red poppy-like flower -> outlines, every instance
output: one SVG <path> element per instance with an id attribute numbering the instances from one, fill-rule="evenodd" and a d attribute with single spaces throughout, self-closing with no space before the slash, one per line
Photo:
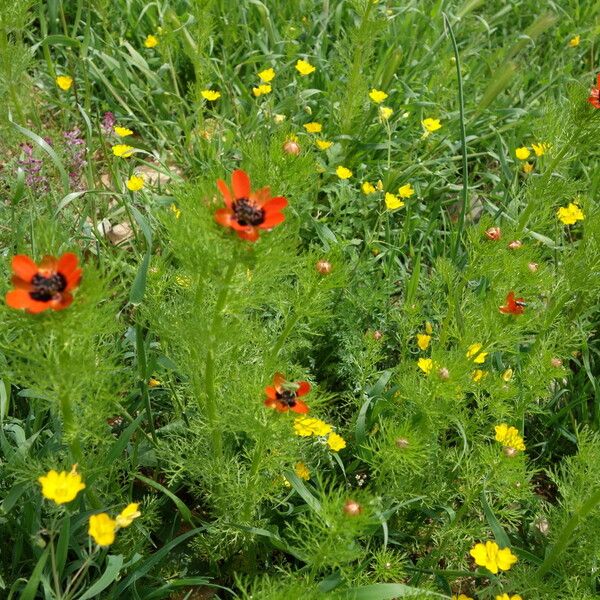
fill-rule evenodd
<path id="1" fill-rule="evenodd" d="M 259 238 L 259 229 L 271 229 L 285 220 L 285 215 L 280 211 L 288 205 L 287 199 L 280 196 L 271 198 L 269 187 L 264 187 L 252 193 L 249 176 L 243 170 L 235 170 L 232 175 L 232 184 L 233 194 L 225 182 L 221 179 L 217 180 L 217 185 L 226 204 L 226 208 L 217 210 L 215 214 L 215 219 L 220 225 L 233 228 L 239 237 L 254 242 Z"/>
<path id="2" fill-rule="evenodd" d="M 309 408 L 307 404 L 299 398 L 309 393 L 311 387 L 309 383 L 305 381 L 293 383 L 287 383 L 282 373 L 276 373 L 273 380 L 273 385 L 265 387 L 265 392 L 267 396 L 265 400 L 265 406 L 275 409 L 280 412 L 286 412 L 290 410 L 300 414 L 305 414 L 309 412 Z"/>
<path id="3" fill-rule="evenodd" d="M 506 314 L 515 314 L 513 315 L 523 314 L 526 304 L 523 298 L 515 298 L 515 295 L 513 291 L 510 291 L 507 296 L 505 305 L 499 307 L 500 312 Z"/>
<path id="4" fill-rule="evenodd" d="M 13 277 L 12 282 L 15 288 L 6 294 L 6 303 L 11 307 L 17 309 L 24 309 L 30 313 L 39 313 L 49 309 L 60 310 L 67 308 L 71 303 L 73 299 L 71 291 L 78 286 L 83 271 L 79 268 L 77 255 L 70 253 L 65 253 L 58 259 L 51 256 L 45 256 L 38 266 L 31 258 L 25 255 L 15 255 L 12 260 Z"/>
<path id="5" fill-rule="evenodd" d="M 595 107 L 595 108 L 600 109 L 600 72 L 597 76 L 597 80 L 596 87 L 592 88 L 590 95 L 587 101 Z"/>

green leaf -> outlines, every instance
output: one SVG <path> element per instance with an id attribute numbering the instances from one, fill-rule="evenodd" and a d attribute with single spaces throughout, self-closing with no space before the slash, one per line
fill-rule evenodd
<path id="1" fill-rule="evenodd" d="M 103 574 L 78 600 L 88 600 L 96 596 L 116 580 L 123 564 L 123 555 L 108 555 L 108 564 Z"/>
<path id="2" fill-rule="evenodd" d="M 139 474 L 138 473 L 135 477 L 150 486 L 161 492 L 171 499 L 177 507 L 183 519 L 187 522 L 193 525 L 192 515 L 190 509 L 174 494 L 161 484 L 153 480 Z"/>
<path id="3" fill-rule="evenodd" d="M 115 442 L 108 453 L 106 463 L 111 464 L 115 462 L 122 454 L 126 446 L 133 434 L 139 426 L 145 415 L 144 413 L 140 413 L 121 434 L 119 438 Z"/>
<path id="4" fill-rule="evenodd" d="M 410 597 L 422 599 L 424 597 L 449 598 L 448 596 L 426 590 L 424 590 L 401 584 L 389 583 L 383 583 L 379 584 L 374 584 L 340 591 L 331 596 L 346 600 L 391 600 L 402 597 Z"/>
<path id="5" fill-rule="evenodd" d="M 323 511 L 320 503 L 312 494 L 304 484 L 302 480 L 292 471 L 286 471 L 284 475 L 298 494 L 302 497 L 311 509 L 320 514 Z"/>
<path id="6" fill-rule="evenodd" d="M 39 584 L 50 550 L 50 545 L 47 545 L 43 553 L 41 554 L 28 582 L 20 597 L 20 600 L 33 600 L 36 596 Z"/>
<path id="7" fill-rule="evenodd" d="M 501 548 L 511 547 L 510 540 L 497 518 L 496 518 L 487 502 L 484 490 L 481 494 L 481 503 L 487 521 L 494 535 L 496 541 Z"/>
<path id="8" fill-rule="evenodd" d="M 60 532 L 57 545 L 56 556 L 56 568 L 59 575 L 61 575 L 66 563 L 69 545 L 70 531 L 70 515 L 65 515 Z"/>

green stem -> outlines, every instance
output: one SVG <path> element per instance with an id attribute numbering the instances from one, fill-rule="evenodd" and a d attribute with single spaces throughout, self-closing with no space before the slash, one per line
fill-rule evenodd
<path id="1" fill-rule="evenodd" d="M 140 323 L 136 322 L 135 328 L 136 334 L 136 351 L 140 392 L 145 406 L 151 434 L 154 445 L 158 443 L 155 427 L 153 414 L 148 389 L 148 380 L 147 363 L 143 332 Z"/>
<path id="2" fill-rule="evenodd" d="M 572 540 L 573 533 L 579 524 L 600 502 L 600 486 L 591 494 L 581 507 L 573 515 L 566 524 L 560 533 L 551 551 L 537 571 L 535 575 L 538 580 L 549 571 Z"/>
<path id="3" fill-rule="evenodd" d="M 78 439 L 72 436 L 75 429 L 74 416 L 70 399 L 66 394 L 60 396 L 59 400 L 63 423 L 63 430 L 65 437 L 69 438 L 69 447 L 73 458 L 76 463 L 81 461 L 82 457 L 82 453 L 81 446 Z"/>

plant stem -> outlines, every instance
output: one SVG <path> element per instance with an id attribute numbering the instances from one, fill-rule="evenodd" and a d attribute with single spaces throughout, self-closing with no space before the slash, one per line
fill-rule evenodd
<path id="1" fill-rule="evenodd" d="M 136 321 L 135 329 L 136 335 L 136 351 L 140 390 L 145 406 L 151 434 L 154 445 L 158 442 L 155 429 L 154 420 L 148 389 L 148 382 L 147 364 L 143 332 L 140 323 Z"/>
<path id="2" fill-rule="evenodd" d="M 71 436 L 75 429 L 74 418 L 71 401 L 67 394 L 62 394 L 59 399 L 59 401 L 63 423 L 63 430 L 65 437 L 71 438 L 68 443 L 73 458 L 76 463 L 82 460 L 82 452 L 79 440 L 75 437 L 71 437 Z"/>

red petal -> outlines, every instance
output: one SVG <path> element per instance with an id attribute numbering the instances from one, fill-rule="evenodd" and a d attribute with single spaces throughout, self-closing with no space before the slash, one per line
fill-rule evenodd
<path id="1" fill-rule="evenodd" d="M 295 405 L 291 408 L 292 411 L 299 414 L 307 414 L 310 410 L 307 404 L 301 400 L 297 400 Z"/>
<path id="2" fill-rule="evenodd" d="M 267 386 L 264 390 L 269 400 L 273 401 L 277 399 L 275 387 L 271 386 Z"/>
<path id="3" fill-rule="evenodd" d="M 38 272 L 38 268 L 35 262 L 29 257 L 25 255 L 15 255 L 12 260 L 12 267 L 15 274 L 21 279 L 25 281 L 30 281 Z"/>
<path id="4" fill-rule="evenodd" d="M 262 207 L 271 199 L 270 192 L 270 187 L 264 187 L 251 194 L 250 199 L 254 201 L 258 206 Z"/>
<path id="5" fill-rule="evenodd" d="M 65 278 L 69 279 L 69 276 L 77 269 L 78 265 L 78 260 L 77 256 L 73 253 L 64 253 L 59 259 L 56 268 L 58 272 L 62 274 Z"/>
<path id="6" fill-rule="evenodd" d="M 278 391 L 286 381 L 285 376 L 279 372 L 276 372 L 273 379 L 273 384 Z"/>
<path id="7" fill-rule="evenodd" d="M 264 400 L 264 405 L 269 408 L 275 409 L 277 406 L 277 401 L 273 399 L 269 398 L 268 398 Z"/>
<path id="8" fill-rule="evenodd" d="M 597 87 L 600 88 L 600 73 L 598 73 L 597 76 Z"/>
<path id="9" fill-rule="evenodd" d="M 82 269 L 77 269 L 70 274 L 67 278 L 67 284 L 66 291 L 73 290 L 79 283 L 81 279 L 82 273 Z"/>
<path id="10" fill-rule="evenodd" d="M 303 396 L 309 393 L 311 389 L 311 387 L 309 383 L 305 381 L 301 381 L 303 382 L 300 382 L 296 391 L 296 396 L 299 397 Z"/>
<path id="11" fill-rule="evenodd" d="M 242 170 L 235 170 L 232 175 L 232 184 L 234 197 L 237 199 L 242 198 L 249 198 L 251 190 L 250 180 L 247 174 Z"/>
<path id="12" fill-rule="evenodd" d="M 263 206 L 263 208 L 267 213 L 273 211 L 279 211 L 286 207 L 289 203 L 285 197 L 278 196 L 280 197 L 275 197 L 266 202 Z"/>
<path id="13" fill-rule="evenodd" d="M 39 264 L 39 270 L 44 270 L 53 272 L 57 272 L 57 261 L 56 257 L 49 255 L 44 256 Z"/>
<path id="14" fill-rule="evenodd" d="M 228 208 L 230 208 L 233 200 L 231 194 L 230 190 L 226 183 L 221 179 L 217 179 L 217 186 L 222 195 L 225 202 Z"/>
<path id="15" fill-rule="evenodd" d="M 28 312 L 34 314 L 42 312 L 50 308 L 50 303 L 33 300 L 25 290 L 18 289 L 10 291 L 6 294 L 6 304 L 12 308 L 19 309 L 24 309 Z"/>
<path id="16" fill-rule="evenodd" d="M 70 293 L 62 293 L 60 300 L 56 301 L 52 301 L 49 303 L 51 308 L 56 311 L 65 309 L 71 305 L 73 298 Z"/>
<path id="17" fill-rule="evenodd" d="M 218 209 L 215 213 L 214 217 L 216 222 L 225 227 L 231 227 L 233 213 L 228 207 L 223 209 Z"/>
<path id="18" fill-rule="evenodd" d="M 237 230 L 237 235 L 241 238 L 249 241 L 254 242 L 259 238 L 259 232 L 257 228 L 253 227 L 246 227 L 243 231 Z"/>
<path id="19" fill-rule="evenodd" d="M 285 215 L 280 212 L 273 212 L 275 213 L 270 213 L 266 215 L 264 222 L 258 226 L 262 229 L 270 229 L 277 225 L 281 223 L 285 220 Z"/>

